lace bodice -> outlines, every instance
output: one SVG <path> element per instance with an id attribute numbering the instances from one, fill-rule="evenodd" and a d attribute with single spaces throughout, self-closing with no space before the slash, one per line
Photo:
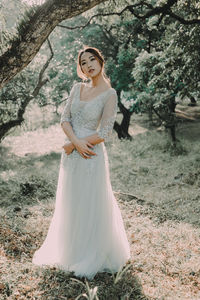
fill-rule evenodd
<path id="1" fill-rule="evenodd" d="M 66 121 L 70 123 L 75 133 L 78 137 L 83 137 L 90 134 L 97 133 L 100 138 L 107 139 L 112 131 L 113 125 L 116 117 L 117 109 L 117 94 L 115 90 L 111 88 L 103 92 L 89 101 L 80 101 L 80 93 L 81 83 L 79 82 L 74 85 L 71 90 L 69 97 L 62 113 L 60 122 L 61 124 Z"/>

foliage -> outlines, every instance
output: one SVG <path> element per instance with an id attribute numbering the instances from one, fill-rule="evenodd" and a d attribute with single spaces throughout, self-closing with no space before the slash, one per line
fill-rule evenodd
<path id="1" fill-rule="evenodd" d="M 138 113 L 142 111 L 141 106 L 140 100 L 139 100 L 135 97 L 134 96 L 132 91 L 128 91 L 126 92 L 122 90 L 120 97 L 121 95 L 121 101 L 126 108 L 126 109 L 130 110 L 131 114 L 132 112 L 137 113 Z"/>
<path id="2" fill-rule="evenodd" d="M 22 120 L 22 116 L 24 108 L 29 101 L 29 98 L 31 94 L 31 81 L 28 80 L 28 76 L 24 76 L 29 74 L 28 73 L 27 71 L 23 73 L 25 74 L 21 74 L 15 77 L 15 79 L 11 82 L 4 88 L 0 91 L 0 100 L 1 98 L 0 107 L 0 140 L 1 140 L 5 137 L 8 132 L 5 130 L 4 132 L 4 127 L 8 124 L 16 121 L 16 125 L 20 125 L 17 120 Z"/>
<path id="3" fill-rule="evenodd" d="M 23 37 L 23 34 L 24 26 L 30 19 L 30 17 L 34 11 L 34 8 L 31 8 L 25 4 L 25 3 L 20 0 L 10 1 L 2 0 L 0 4 L 0 55 L 4 53 L 7 49 L 9 49 L 11 44 L 15 42 L 15 43 Z"/>
<path id="4" fill-rule="evenodd" d="M 170 58 L 167 58 L 163 52 L 159 52 L 149 53 L 147 51 L 143 51 L 138 56 L 135 63 L 135 66 L 132 73 L 134 77 L 134 82 L 133 87 L 134 91 L 138 91 L 135 95 L 139 102 L 142 107 L 148 109 L 152 107 L 157 110 L 158 109 L 160 114 L 163 121 L 170 123 L 171 119 L 169 116 L 172 110 L 170 112 L 170 106 L 171 102 L 178 93 L 179 89 L 181 85 L 178 78 L 175 78 L 173 72 L 172 74 L 171 69 L 166 67 Z"/>
<path id="5" fill-rule="evenodd" d="M 48 82 L 49 78 L 43 79 L 44 73 L 52 57 L 49 58 L 45 55 L 38 54 L 34 61 L 29 66 L 26 70 L 19 74 L 3 88 L 0 92 L 0 100 L 1 98 L 0 107 L 1 116 L 0 119 L 0 141 L 9 133 L 10 129 L 23 124 L 24 118 L 24 114 L 28 105 L 33 99 L 39 95 L 41 100 L 44 96 L 39 89 Z M 46 60 L 46 62 L 38 75 L 38 70 L 41 65 L 41 60 Z"/>
<path id="6" fill-rule="evenodd" d="M 112 84 L 117 91 L 119 100 L 119 108 L 124 118 L 121 124 L 127 130 L 127 124 L 133 112 L 148 111 L 150 116 L 154 113 L 166 127 L 174 130 L 177 123 L 175 112 L 176 101 L 186 98 L 198 100 L 199 96 L 199 60 L 199 23 L 187 24 L 179 23 L 183 20 L 199 19 L 199 2 L 195 0 L 187 2 L 183 0 L 175 1 L 170 10 L 162 15 L 155 14 L 147 18 L 142 17 L 147 11 L 155 6 L 163 7 L 166 1 L 157 1 L 151 0 L 139 4 L 130 0 L 122 1 L 117 0 L 108 2 L 106 7 L 104 3 L 78 16 L 63 22 L 59 25 L 68 28 L 57 27 L 51 35 L 51 40 L 55 54 L 48 72 L 48 77 L 52 84 L 43 87 L 37 101 L 41 106 L 50 105 L 55 106 L 56 113 L 60 104 L 65 101 L 74 82 L 80 80 L 76 73 L 76 60 L 78 51 L 85 44 L 100 48 L 106 58 L 106 72 L 110 78 Z M 23 10 L 24 17 L 21 21 L 16 29 L 19 35 L 23 35 L 23 28 L 31 16 L 32 9 L 24 13 L 25 9 L 21 4 L 20 9 Z M 11 35 L 10 31 L 1 33 L 5 48 L 8 40 L 7 35 Z M 39 54 L 40 58 L 45 57 L 48 49 L 44 44 Z M 5 8 L 0 18 L 5 30 Z M 98 14 L 86 27 L 84 26 L 94 14 Z M 128 9 L 122 13 L 120 13 L 128 4 L 134 11 Z M 118 15 L 112 14 L 118 11 Z M 66 29 L 71 27 L 77 29 Z M 38 60 L 36 58 L 32 64 Z"/>
<path id="7" fill-rule="evenodd" d="M 169 17 L 166 17 L 161 25 L 157 27 L 157 17 L 154 17 L 148 20 L 147 25 L 149 31 L 153 33 L 153 37 L 151 36 L 151 43 L 153 46 L 148 49 L 142 49 L 138 54 L 132 72 L 134 79 L 133 84 L 131 88 L 136 102 L 139 103 L 141 110 L 150 112 L 151 118 L 153 111 L 159 119 L 161 119 L 162 123 L 166 128 L 170 128 L 173 140 L 176 141 L 175 132 L 175 127 L 177 123 L 175 112 L 175 108 L 178 100 L 194 97 L 197 101 L 199 97 L 199 85 L 200 79 L 198 63 L 200 59 L 198 47 L 199 25 L 190 25 L 186 26 L 177 22 L 173 22 Z M 155 35 L 155 31 L 162 33 L 162 40 L 158 39 L 158 35 Z M 186 14 L 186 9 L 182 11 Z M 198 16 L 197 10 L 194 10 Z"/>
<path id="8" fill-rule="evenodd" d="M 200 85 L 199 62 L 200 60 L 199 45 L 198 41 L 200 32 L 200 26 L 196 25 L 194 26 L 190 26 L 186 27 L 182 25 L 180 25 L 175 28 L 176 29 L 173 33 L 173 39 L 171 39 L 170 43 L 167 49 L 168 56 L 171 56 L 171 69 L 175 78 L 179 78 L 181 84 L 178 88 L 181 98 L 188 97 L 190 98 L 190 95 L 193 95 L 196 100 L 198 100 L 200 96 Z"/>
<path id="9" fill-rule="evenodd" d="M 66 101 L 67 98 L 74 82 L 79 80 L 76 73 L 76 62 L 78 51 L 80 47 L 78 40 L 76 44 L 76 36 L 72 30 L 68 32 L 60 28 L 56 28 L 51 37 L 52 46 L 54 53 L 54 57 L 51 62 L 47 73 L 48 77 L 51 82 L 51 85 L 46 86 L 42 89 L 43 93 L 38 102 L 40 106 L 44 106 L 50 104 L 56 108 L 56 112 L 62 102 Z M 43 50 L 43 54 L 47 53 L 46 52 L 46 46 Z M 78 39 L 78 34 L 77 38 Z"/>

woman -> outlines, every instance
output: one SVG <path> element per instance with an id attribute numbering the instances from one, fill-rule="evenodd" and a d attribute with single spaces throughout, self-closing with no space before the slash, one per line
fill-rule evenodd
<path id="1" fill-rule="evenodd" d="M 104 72 L 104 60 L 99 49 L 87 47 L 79 52 L 77 67 L 77 74 L 83 79 L 90 79 L 90 83 L 76 83 L 71 90 L 69 98 L 61 117 L 61 126 L 68 139 L 63 148 L 61 159 L 54 214 L 45 240 L 40 249 L 35 252 L 32 262 L 38 265 L 53 265 L 65 271 L 73 271 L 76 276 L 92 279 L 97 272 L 117 272 L 127 261 L 130 257 L 130 251 L 120 211 L 113 193 L 110 181 L 107 153 L 105 148 L 104 141 L 111 133 L 117 110 L 117 93 L 110 85 L 109 81 Z"/>

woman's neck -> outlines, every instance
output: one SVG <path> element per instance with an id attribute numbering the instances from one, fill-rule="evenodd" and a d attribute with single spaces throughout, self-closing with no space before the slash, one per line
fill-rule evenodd
<path id="1" fill-rule="evenodd" d="M 101 73 L 100 75 L 98 75 L 94 77 L 91 78 L 91 83 L 90 83 L 92 87 L 96 88 L 97 87 L 103 86 L 107 83 L 105 79 Z"/>

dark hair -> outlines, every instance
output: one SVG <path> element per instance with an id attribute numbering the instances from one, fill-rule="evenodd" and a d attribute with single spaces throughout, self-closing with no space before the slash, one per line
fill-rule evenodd
<path id="1" fill-rule="evenodd" d="M 94 47 L 84 46 L 84 48 L 83 49 L 79 51 L 78 55 L 77 68 L 77 75 L 83 80 L 87 80 L 87 78 L 83 72 L 81 65 L 81 58 L 83 54 L 83 53 L 88 52 L 92 53 L 97 59 L 99 62 L 101 66 L 103 75 L 109 84 L 110 84 L 110 80 L 105 73 L 104 68 L 105 61 L 103 56 L 99 49 L 98 49 Z"/>

